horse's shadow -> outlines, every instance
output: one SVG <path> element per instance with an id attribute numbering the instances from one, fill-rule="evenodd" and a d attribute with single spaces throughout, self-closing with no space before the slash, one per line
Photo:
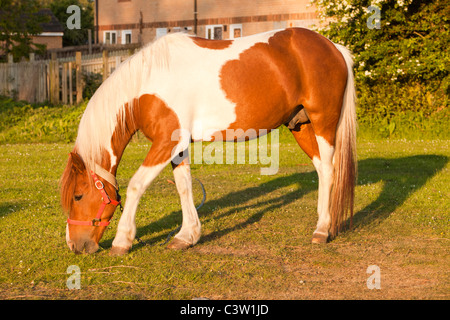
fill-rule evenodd
<path id="1" fill-rule="evenodd" d="M 359 176 L 358 180 L 361 184 L 383 182 L 383 189 L 375 200 L 362 209 L 355 213 L 353 221 L 353 226 L 357 228 L 380 222 L 385 219 L 400 206 L 414 193 L 421 188 L 432 178 L 445 167 L 449 160 L 448 157 L 440 155 L 416 155 L 412 156 L 394 159 L 384 158 L 371 158 L 358 162 L 359 170 Z"/>
<path id="2" fill-rule="evenodd" d="M 13 202 L 9 202 L 1 203 L 0 206 L 0 218 L 2 218 L 18 210 L 26 204 L 26 202 L 24 201 L 17 201 Z"/>
<path id="3" fill-rule="evenodd" d="M 408 199 L 412 194 L 423 186 L 430 179 L 445 167 L 448 161 L 447 157 L 440 155 L 417 155 L 407 157 L 391 159 L 387 158 L 369 158 L 358 162 L 358 185 L 382 182 L 384 187 L 376 199 L 365 207 L 354 214 L 353 221 L 353 228 L 360 228 L 385 219 Z M 260 220 L 267 212 L 278 209 L 288 205 L 312 191 L 317 190 L 317 175 L 315 171 L 292 174 L 275 178 L 258 186 L 232 192 L 218 199 L 207 200 L 203 208 L 199 209 L 199 217 L 203 224 L 213 219 L 219 219 L 242 212 L 249 208 L 259 208 L 254 214 L 245 221 L 219 231 L 214 231 L 200 238 L 201 243 L 212 241 L 236 230 L 244 228 Z M 177 210 L 160 219 L 145 226 L 138 227 L 136 234 L 140 237 L 169 229 L 175 229 L 181 221 L 181 210 Z M 267 199 L 265 195 L 278 189 L 290 186 L 297 186 L 293 190 L 278 197 Z M 169 233 L 151 238 L 147 243 L 156 244 L 166 239 Z M 208 217 L 215 210 L 225 211 L 218 216 Z M 134 246 L 135 249 L 144 245 L 140 243 Z M 310 183 L 314 179 L 316 183 Z"/>
<path id="4" fill-rule="evenodd" d="M 242 190 L 238 190 L 227 194 L 219 199 L 207 200 L 204 205 L 199 211 L 199 217 L 202 223 L 206 223 L 213 219 L 221 219 L 231 215 L 238 214 L 250 208 L 261 208 L 246 220 L 231 227 L 210 233 L 201 237 L 200 242 L 204 243 L 223 236 L 238 229 L 241 229 L 260 220 L 266 212 L 288 205 L 309 192 L 317 189 L 317 185 L 311 183 L 311 179 L 317 181 L 317 173 L 315 171 L 311 172 L 298 173 L 273 179 L 260 185 Z M 140 237 L 168 229 L 175 229 L 181 221 L 181 210 L 177 210 L 162 218 L 145 226 L 137 228 L 137 235 Z M 275 198 L 265 199 L 254 204 L 248 204 L 252 200 L 257 199 L 280 188 L 288 187 L 289 186 L 296 186 L 294 190 Z M 148 239 L 147 244 L 156 244 L 168 238 L 168 233 Z M 211 212 L 218 211 L 223 211 L 219 216 L 210 217 Z M 132 248 L 137 248 L 145 244 L 139 243 Z"/>

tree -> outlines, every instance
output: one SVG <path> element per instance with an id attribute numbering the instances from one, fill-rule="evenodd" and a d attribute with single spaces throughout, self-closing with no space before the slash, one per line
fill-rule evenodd
<path id="1" fill-rule="evenodd" d="M 446 81 L 448 88 L 448 66 L 450 62 L 450 55 L 448 49 L 450 45 L 449 19 L 450 15 L 450 8 L 445 0 L 430 1 L 412 0 L 377 0 L 373 1 L 365 0 L 346 0 L 342 1 L 316 0 L 316 4 L 320 9 L 322 17 L 334 17 L 334 21 L 321 31 L 331 38 L 347 46 L 354 52 L 359 80 L 369 83 L 384 81 L 396 81 L 404 83 L 417 83 L 426 84 L 433 80 Z M 373 19 L 374 11 L 367 10 L 371 5 L 375 6 L 381 11 L 381 29 L 373 28 L 370 24 Z"/>
<path id="2" fill-rule="evenodd" d="M 37 0 L 0 0 L 0 54 L 7 55 L 11 53 L 15 61 L 19 61 L 23 57 L 28 57 L 30 53 L 41 53 L 45 51 L 45 45 L 34 44 L 31 37 L 42 32 L 41 24 L 47 21 L 48 18 L 37 14 L 40 8 L 40 6 Z"/>
<path id="3" fill-rule="evenodd" d="M 312 0 L 318 9 L 323 25 L 318 31 L 328 37 L 333 41 L 347 46 L 354 54 L 355 65 L 354 69 L 359 101 L 358 115 L 360 123 L 366 122 L 391 136 L 396 128 L 396 124 L 403 124 L 407 122 L 412 131 L 419 128 L 421 122 L 428 121 L 428 128 L 422 126 L 423 130 L 430 130 L 436 122 L 443 123 L 449 114 L 448 102 L 450 79 L 449 73 L 450 59 L 450 27 L 449 23 L 450 7 L 447 0 L 424 1 L 420 0 L 344 0 L 340 1 L 322 0 Z M 373 27 L 377 11 L 380 15 L 379 28 Z"/>
<path id="4" fill-rule="evenodd" d="M 64 27 L 63 46 L 72 46 L 83 45 L 87 44 L 88 40 L 88 31 L 89 29 L 93 30 L 94 26 L 94 16 L 92 4 L 86 1 L 74 0 L 55 0 L 48 3 L 49 7 Z M 67 13 L 67 8 L 72 5 L 75 5 L 81 8 L 81 29 L 69 29 L 67 26 L 67 20 L 72 13 Z"/>

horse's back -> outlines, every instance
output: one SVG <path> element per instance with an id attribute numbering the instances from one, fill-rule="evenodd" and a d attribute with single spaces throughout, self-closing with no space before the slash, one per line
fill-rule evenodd
<path id="1" fill-rule="evenodd" d="M 190 131 L 194 140 L 211 140 L 212 133 L 232 129 L 273 129 L 286 122 L 296 107 L 309 98 L 311 84 L 322 80 L 315 75 L 329 73 L 337 58 L 336 52 L 333 52 L 333 44 L 321 35 L 307 29 L 296 28 L 269 32 L 233 40 L 212 41 L 188 36 L 174 37 L 167 44 L 168 68 L 153 73 L 144 89 L 145 93 L 154 94 L 161 98 L 178 116 L 181 127 Z"/>

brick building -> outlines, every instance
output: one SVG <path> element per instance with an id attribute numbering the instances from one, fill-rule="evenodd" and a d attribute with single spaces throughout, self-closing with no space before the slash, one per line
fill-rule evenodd
<path id="1" fill-rule="evenodd" d="M 236 37 L 245 36 L 275 29 L 296 26 L 302 26 L 307 27 L 318 23 L 316 12 L 314 8 L 309 6 L 309 0 L 95 0 L 95 25 L 98 26 L 95 35 L 97 42 L 111 44 L 148 43 L 170 32 L 187 31 L 203 37 L 211 39 L 232 39 Z M 195 16 L 195 6 L 197 6 L 197 13 Z"/>
<path id="2" fill-rule="evenodd" d="M 41 17 L 45 17 L 46 22 L 40 24 L 42 29 L 40 34 L 29 35 L 33 44 L 45 45 L 47 50 L 54 49 L 58 49 L 63 47 L 63 42 L 64 28 L 55 16 L 50 9 L 42 9 L 37 12 L 36 15 Z M 0 44 L 0 56 L 5 55 L 5 52 L 1 49 L 6 44 L 2 41 Z M 23 15 L 18 22 L 19 24 L 26 25 L 26 19 Z M 4 15 L 8 14 L 8 12 L 4 12 L 0 7 L 0 19 Z"/>
<path id="3" fill-rule="evenodd" d="M 32 36 L 32 42 L 36 44 L 42 44 L 46 45 L 46 50 L 54 49 L 58 49 L 63 47 L 63 42 L 64 28 L 55 16 L 50 9 L 42 9 L 37 13 L 38 15 L 48 17 L 48 21 L 41 24 L 42 30 L 40 34 Z"/>

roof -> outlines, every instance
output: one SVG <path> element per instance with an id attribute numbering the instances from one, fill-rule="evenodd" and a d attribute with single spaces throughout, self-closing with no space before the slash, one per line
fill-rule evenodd
<path id="1" fill-rule="evenodd" d="M 37 15 L 42 16 L 47 16 L 51 19 L 47 22 L 45 22 L 41 24 L 42 30 L 43 33 L 47 33 L 50 32 L 54 33 L 59 33 L 64 32 L 64 28 L 60 22 L 53 13 L 50 9 L 42 9 L 38 11 Z"/>

